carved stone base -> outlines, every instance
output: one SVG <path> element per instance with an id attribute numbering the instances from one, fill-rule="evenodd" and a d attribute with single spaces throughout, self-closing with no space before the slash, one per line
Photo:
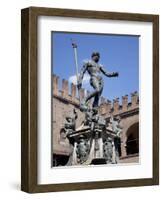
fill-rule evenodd
<path id="1" fill-rule="evenodd" d="M 72 141 L 73 138 L 74 143 L 72 144 L 73 150 L 71 157 L 70 155 L 70 160 L 68 163 L 71 165 L 91 165 L 112 164 L 116 163 L 115 161 L 116 157 L 115 159 L 116 154 L 114 146 L 114 139 L 115 135 L 113 131 L 108 129 L 102 130 L 97 128 L 92 131 L 91 128 L 82 126 L 82 128 L 78 130 L 73 132 L 69 137 Z"/>

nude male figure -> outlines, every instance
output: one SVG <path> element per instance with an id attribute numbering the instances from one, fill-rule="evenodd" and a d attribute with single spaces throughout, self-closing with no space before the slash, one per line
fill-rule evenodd
<path id="1" fill-rule="evenodd" d="M 104 85 L 103 79 L 101 73 L 108 77 L 116 77 L 118 76 L 118 72 L 114 72 L 110 73 L 106 71 L 105 70 L 103 66 L 99 63 L 100 55 L 100 53 L 98 52 L 93 52 L 90 60 L 86 62 L 85 63 L 82 68 L 79 77 L 78 84 L 77 86 L 79 90 L 82 86 L 82 83 L 83 77 L 86 71 L 87 71 L 90 76 L 90 84 L 94 89 L 94 91 L 87 96 L 84 100 L 81 105 L 81 108 L 85 108 L 87 107 L 87 103 L 90 99 L 94 97 L 94 101 L 92 107 L 96 109 L 98 106 L 100 97 L 102 93 Z"/>

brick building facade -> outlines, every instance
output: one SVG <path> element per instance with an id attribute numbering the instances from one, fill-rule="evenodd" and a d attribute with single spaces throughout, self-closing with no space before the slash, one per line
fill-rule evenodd
<path id="1" fill-rule="evenodd" d="M 69 87 L 68 81 L 63 79 L 61 88 L 61 90 L 59 86 L 60 81 L 58 76 L 54 75 L 52 80 L 53 84 L 52 101 L 52 126 L 53 130 L 52 137 L 52 141 L 53 165 L 56 165 L 57 161 L 61 163 L 61 165 L 66 165 L 70 154 L 72 150 L 66 137 L 61 131 L 65 122 L 65 117 L 71 115 L 74 107 L 78 113 L 77 126 L 78 127 L 84 119 L 84 115 L 79 109 L 79 100 L 77 97 L 77 87 L 73 84 Z M 139 161 L 139 99 L 138 94 L 139 93 L 135 92 L 131 94 L 131 102 L 128 101 L 128 95 L 122 97 L 122 102 L 121 104 L 118 97 L 112 102 L 102 97 L 100 101 L 99 112 L 106 120 L 109 120 L 110 115 L 116 116 L 120 115 L 121 119 L 120 125 L 123 127 L 121 136 L 120 147 L 119 154 L 120 152 L 120 163 L 130 163 Z M 83 98 L 86 94 L 83 88 L 80 92 L 80 97 Z"/>

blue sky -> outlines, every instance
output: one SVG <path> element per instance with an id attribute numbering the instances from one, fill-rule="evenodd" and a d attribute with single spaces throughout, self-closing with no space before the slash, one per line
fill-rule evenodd
<path id="1" fill-rule="evenodd" d="M 97 51 L 100 52 L 100 62 L 108 72 L 119 72 L 119 77 L 113 78 L 108 78 L 103 75 L 104 81 L 104 89 L 102 95 L 103 96 L 110 100 L 112 100 L 117 97 L 121 98 L 122 96 L 127 94 L 130 96 L 130 92 L 138 91 L 139 87 L 139 36 L 115 35 L 89 34 L 68 33 L 52 32 L 52 69 L 53 73 L 71 82 L 76 73 L 75 68 L 73 49 L 71 45 L 71 38 L 77 43 L 78 47 L 78 58 L 79 70 L 81 69 L 84 60 L 90 59 L 93 51 Z M 86 75 L 83 87 L 89 90 L 93 90 L 89 85 L 88 75 Z"/>

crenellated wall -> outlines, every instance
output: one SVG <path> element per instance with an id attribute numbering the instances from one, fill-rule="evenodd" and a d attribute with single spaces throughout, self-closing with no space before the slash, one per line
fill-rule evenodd
<path id="1" fill-rule="evenodd" d="M 80 98 L 83 98 L 84 98 L 85 94 L 85 90 L 83 88 L 80 90 L 80 94 L 76 93 L 78 92 L 77 89 L 76 84 L 75 86 L 72 82 L 70 86 L 68 80 L 63 79 L 61 80 L 60 79 L 58 76 L 54 75 L 53 76 L 53 96 L 64 99 L 67 101 L 69 101 L 74 104 L 79 104 L 79 99 L 77 96 L 81 95 L 80 96 Z M 61 81 L 61 88 L 59 86 L 59 82 Z"/>
<path id="2" fill-rule="evenodd" d="M 139 107 L 139 99 L 138 92 L 136 91 L 133 93 L 131 93 L 131 100 L 129 103 L 128 99 L 128 95 L 122 96 L 121 102 L 119 98 L 114 99 L 113 102 L 103 97 L 101 97 L 100 102 L 100 106 L 99 108 L 100 114 L 105 115 L 109 113 L 111 113 L 114 115 L 120 114 L 120 113 L 135 109 Z M 55 75 L 53 75 L 53 96 L 64 99 L 72 103 L 72 104 L 76 104 L 79 105 L 79 99 L 77 93 L 77 86 L 72 83 L 71 83 L 70 87 L 68 81 L 64 79 L 60 80 L 59 79 L 59 77 Z M 86 91 L 83 89 L 81 89 L 79 94 L 81 99 L 82 99 L 86 96 L 89 91 L 84 92 Z M 60 91 L 59 85 L 59 81 L 63 81 L 62 82 L 61 90 Z"/>
<path id="3" fill-rule="evenodd" d="M 139 99 L 138 92 L 136 91 L 133 93 L 131 93 L 131 100 L 129 103 L 128 99 L 128 95 L 122 96 L 121 100 L 121 102 L 119 98 L 114 99 L 112 103 L 110 100 L 109 100 L 102 98 L 102 100 L 100 104 L 100 113 L 103 115 L 108 115 L 109 113 L 115 115 L 116 115 L 133 110 L 139 108 Z"/>

